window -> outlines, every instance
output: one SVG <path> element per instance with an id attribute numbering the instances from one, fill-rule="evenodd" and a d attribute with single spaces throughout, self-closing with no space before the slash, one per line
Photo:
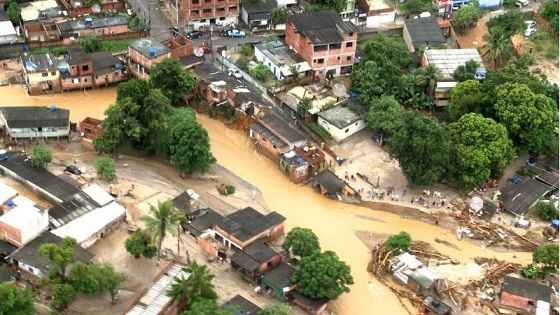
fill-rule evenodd
<path id="1" fill-rule="evenodd" d="M 347 56 L 347 58 L 346 58 L 348 62 L 351 62 L 352 58 L 352 56 Z"/>
<path id="2" fill-rule="evenodd" d="M 54 76 L 56 75 L 56 72 L 52 71 L 54 72 L 51 72 L 51 75 Z"/>
<path id="3" fill-rule="evenodd" d="M 337 56 L 337 60 L 340 60 L 342 58 L 339 56 Z"/>
<path id="4" fill-rule="evenodd" d="M 353 46 L 353 42 L 347 42 L 346 45 L 346 47 L 352 47 Z"/>
<path id="5" fill-rule="evenodd" d="M 219 20 L 223 21 L 227 18 L 224 17 L 220 17 Z"/>
<path id="6" fill-rule="evenodd" d="M 319 58 L 318 60 L 317 58 L 317 63 L 322 64 L 324 63 L 324 58 Z"/>
<path id="7" fill-rule="evenodd" d="M 191 15 L 199 15 L 199 10 L 192 10 L 191 13 Z"/>
<path id="8" fill-rule="evenodd" d="M 192 4 L 199 4 L 199 0 L 192 0 Z"/>
<path id="9" fill-rule="evenodd" d="M 201 19 L 200 21 L 201 23 L 205 23 L 206 21 L 206 19 Z"/>
<path id="10" fill-rule="evenodd" d="M 211 13 L 212 11 L 212 9 L 203 9 L 203 13 Z"/>
<path id="11" fill-rule="evenodd" d="M 48 72 L 43 72 L 42 75 L 42 77 L 47 77 L 48 76 Z"/>
<path id="12" fill-rule="evenodd" d="M 350 31 L 349 36 L 353 36 L 354 35 L 352 31 L 351 33 Z"/>

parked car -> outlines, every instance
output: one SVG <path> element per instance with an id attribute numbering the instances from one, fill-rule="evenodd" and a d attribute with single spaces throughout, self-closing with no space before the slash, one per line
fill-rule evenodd
<path id="1" fill-rule="evenodd" d="M 203 33 L 199 31 L 190 31 L 192 32 L 188 32 L 186 36 L 188 37 L 186 38 L 193 40 L 193 39 L 197 39 L 202 37 Z"/>
<path id="2" fill-rule="evenodd" d="M 66 172 L 76 175 L 81 175 L 82 173 L 80 169 L 75 165 L 68 165 L 65 169 Z"/>
<path id="3" fill-rule="evenodd" d="M 238 79 L 240 79 L 242 78 L 242 74 L 240 70 L 236 69 L 230 68 L 228 72 L 229 76 L 232 76 Z"/>
<path id="4" fill-rule="evenodd" d="M 226 37 L 237 38 L 242 38 L 246 36 L 245 32 L 244 31 L 240 31 L 236 29 L 232 30 L 226 31 Z"/>
<path id="5" fill-rule="evenodd" d="M 517 0 L 516 3 L 516 4 L 519 8 L 524 7 L 529 5 L 529 0 Z"/>
<path id="6" fill-rule="evenodd" d="M 525 21 L 525 25 L 526 27 L 524 32 L 524 36 L 527 37 L 529 37 L 533 35 L 537 30 L 537 26 L 535 21 Z"/>

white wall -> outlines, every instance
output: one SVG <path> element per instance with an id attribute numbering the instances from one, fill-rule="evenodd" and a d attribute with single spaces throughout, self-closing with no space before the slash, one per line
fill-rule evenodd
<path id="1" fill-rule="evenodd" d="M 274 76 L 277 80 L 283 80 L 284 78 L 281 73 L 280 68 L 271 61 L 267 56 L 262 53 L 258 47 L 255 47 L 254 53 L 257 60 L 258 61 L 264 64 L 266 67 L 270 69 Z"/>
<path id="2" fill-rule="evenodd" d="M 13 138 L 34 138 L 57 137 L 63 137 L 68 135 L 70 130 L 70 126 L 66 126 L 68 127 L 56 128 L 44 127 L 41 132 L 36 128 L 8 128 L 8 135 Z"/>
<path id="3" fill-rule="evenodd" d="M 366 122 L 362 119 L 355 122 L 351 125 L 343 129 L 338 128 L 319 116 L 318 119 L 318 124 L 327 130 L 331 136 L 335 139 L 335 141 L 339 142 L 358 132 L 366 127 Z"/>

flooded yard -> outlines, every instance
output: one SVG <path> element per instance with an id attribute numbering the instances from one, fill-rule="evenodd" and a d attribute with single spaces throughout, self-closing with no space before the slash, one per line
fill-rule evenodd
<path id="1" fill-rule="evenodd" d="M 404 218 L 398 215 L 334 201 L 325 198 L 308 187 L 293 184 L 282 174 L 274 163 L 256 152 L 248 137 L 239 131 L 227 129 L 221 122 L 213 120 L 205 116 L 199 116 L 199 121 L 207 128 L 211 141 L 212 150 L 219 164 L 225 167 L 260 189 L 267 206 L 287 217 L 287 228 L 301 226 L 313 229 L 320 239 L 322 248 L 336 251 L 342 259 L 351 266 L 355 283 L 351 288 L 351 292 L 343 295 L 334 303 L 334 311 L 338 314 L 408 314 L 391 291 L 376 281 L 366 270 L 370 255 L 368 248 L 358 236 L 358 232 L 369 231 L 377 233 L 392 234 L 405 230 L 411 234 L 414 239 L 431 243 L 435 249 L 464 263 L 472 262 L 474 257 L 480 256 L 493 257 L 513 262 L 526 263 L 531 260 L 530 253 L 501 252 L 483 248 L 467 241 L 458 241 L 453 233 L 438 226 Z M 102 118 L 103 111 L 114 101 L 115 89 L 110 89 L 68 93 L 51 96 L 29 97 L 21 87 L 3 87 L 0 92 L 3 96 L 0 105 L 46 105 L 53 104 L 70 109 L 73 122 L 87 116 Z M 436 238 L 444 239 L 454 246 L 448 246 L 434 242 Z"/>

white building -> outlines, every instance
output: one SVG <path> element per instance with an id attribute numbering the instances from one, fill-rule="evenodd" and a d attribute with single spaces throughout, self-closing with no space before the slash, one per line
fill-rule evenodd
<path id="1" fill-rule="evenodd" d="M 335 107 L 319 113 L 318 116 L 318 124 L 324 128 L 337 142 L 340 142 L 363 129 L 367 126 L 365 121 L 357 114 L 346 106 L 340 104 Z"/>
<path id="2" fill-rule="evenodd" d="M 16 42 L 17 40 L 17 34 L 15 29 L 11 21 L 0 21 L 0 44 L 12 44 Z"/>
<path id="3" fill-rule="evenodd" d="M 11 243 L 16 246 L 22 246 L 29 242 L 46 230 L 49 224 L 48 210 L 35 207 L 31 201 L 24 197 L 19 196 L 19 200 L 26 199 L 28 200 L 15 205 L 12 209 L 8 209 L 0 218 L 0 238 Z"/>
<path id="4" fill-rule="evenodd" d="M 306 74 L 312 70 L 309 64 L 302 58 L 294 52 L 289 49 L 284 43 L 278 40 L 267 42 L 256 45 L 254 50 L 255 58 L 270 69 L 276 79 L 281 80 L 294 75 L 294 70 L 298 75 Z"/>
<path id="5" fill-rule="evenodd" d="M 12 199 L 18 195 L 17 191 L 11 187 L 5 184 L 0 182 L 0 206 L 4 205 L 6 202 Z"/>
<path id="6" fill-rule="evenodd" d="M 475 77 L 482 79 L 485 77 L 486 73 L 481 57 L 477 49 L 473 48 L 467 49 L 425 49 L 422 62 L 423 66 L 433 65 L 438 69 L 442 77 L 442 81 L 453 81 L 453 74 L 458 67 L 462 65 L 464 66 L 468 61 L 474 60 L 479 64 L 479 68 L 476 71 Z"/>
<path id="7" fill-rule="evenodd" d="M 27 106 L 20 106 L 16 107 L 0 107 L 0 127 L 4 128 L 7 135 L 12 139 L 31 138 L 52 138 L 65 137 L 69 135 L 70 129 L 69 110 L 53 107 Z"/>

